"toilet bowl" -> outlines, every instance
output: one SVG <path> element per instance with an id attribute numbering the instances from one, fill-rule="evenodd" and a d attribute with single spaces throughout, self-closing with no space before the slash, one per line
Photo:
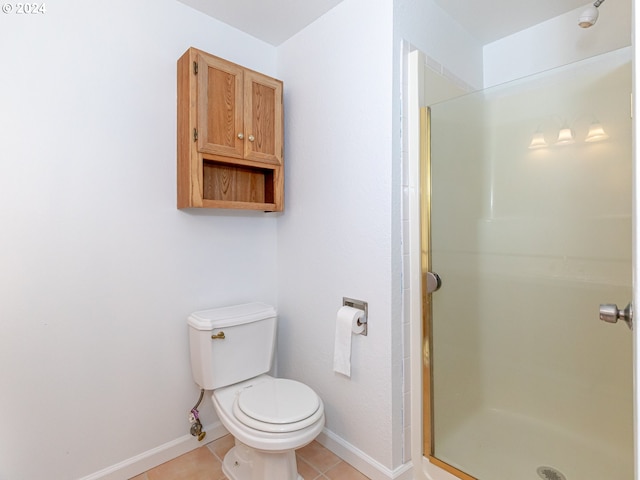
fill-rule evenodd
<path id="1" fill-rule="evenodd" d="M 235 439 L 235 446 L 225 457 L 223 464 L 223 472 L 232 480 L 274 479 L 291 480 L 302 479 L 298 476 L 295 455 L 295 450 L 308 444 L 315 439 L 324 427 L 324 408 L 322 402 L 312 390 L 304 384 L 290 380 L 273 378 L 267 375 L 262 375 L 256 378 L 230 386 L 215 390 L 212 396 L 214 407 L 222 423 Z"/>
<path id="2" fill-rule="evenodd" d="M 224 456 L 223 472 L 231 480 L 303 480 L 297 471 L 295 450 L 312 442 L 323 429 L 325 421 L 323 402 L 313 389 L 300 382 L 268 375 L 275 345 L 276 317 L 273 307 L 259 303 L 255 303 L 196 312 L 188 319 L 192 372 L 196 383 L 204 389 L 213 390 L 211 398 L 216 412 L 222 424 L 235 439 L 235 446 Z"/>

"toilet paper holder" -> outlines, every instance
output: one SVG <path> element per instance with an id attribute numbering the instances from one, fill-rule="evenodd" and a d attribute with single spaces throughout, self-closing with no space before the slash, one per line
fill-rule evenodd
<path id="1" fill-rule="evenodd" d="M 358 321 L 358 325 L 364 325 L 364 330 L 359 334 L 367 336 L 368 330 L 368 306 L 367 302 L 359 300 L 346 297 L 343 297 L 343 301 L 342 305 L 347 306 L 364 311 L 363 317 Z"/>

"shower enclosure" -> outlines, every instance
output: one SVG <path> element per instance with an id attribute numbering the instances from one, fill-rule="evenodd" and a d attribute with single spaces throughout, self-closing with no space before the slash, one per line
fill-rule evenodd
<path id="1" fill-rule="evenodd" d="M 633 437 L 632 334 L 623 322 L 613 325 L 599 320 L 599 304 L 617 303 L 622 309 L 632 297 L 631 253 L 632 229 L 631 48 L 626 48 L 544 73 L 430 106 L 423 170 L 424 217 L 423 268 L 439 274 L 443 286 L 433 293 L 423 293 L 426 338 L 424 347 L 425 389 L 425 455 L 460 477 L 487 480 L 633 480 Z"/>

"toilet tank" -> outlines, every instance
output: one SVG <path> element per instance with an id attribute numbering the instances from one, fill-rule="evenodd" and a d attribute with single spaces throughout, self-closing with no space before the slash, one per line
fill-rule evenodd
<path id="1" fill-rule="evenodd" d="M 261 303 L 250 303 L 241 305 L 217 308 L 195 312 L 188 317 L 191 368 L 194 380 L 201 388 L 212 390 L 246 380 L 267 372 L 271 369 L 276 337 L 276 311 L 274 307 Z"/>

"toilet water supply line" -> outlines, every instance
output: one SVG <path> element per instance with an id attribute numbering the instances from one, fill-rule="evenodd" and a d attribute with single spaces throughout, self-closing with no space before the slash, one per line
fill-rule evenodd
<path id="1" fill-rule="evenodd" d="M 206 433 L 203 429 L 202 425 L 199 418 L 199 412 L 197 408 L 203 400 L 205 389 L 201 389 L 200 396 L 198 401 L 195 406 L 191 410 L 189 416 L 189 421 L 191 425 L 190 431 L 191 435 L 197 437 L 198 441 L 202 441 L 206 437 Z"/>

